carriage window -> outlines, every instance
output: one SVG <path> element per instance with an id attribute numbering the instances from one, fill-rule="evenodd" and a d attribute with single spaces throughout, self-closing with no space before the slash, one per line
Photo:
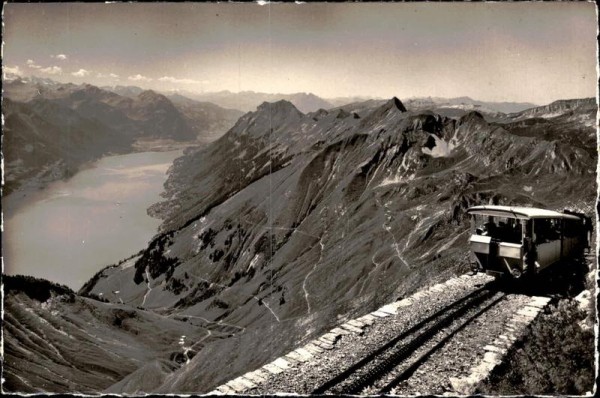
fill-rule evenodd
<path id="1" fill-rule="evenodd" d="M 536 243 L 539 244 L 561 239 L 561 219 L 534 219 L 534 230 L 536 238 Z"/>
<path id="2" fill-rule="evenodd" d="M 556 240 L 561 238 L 562 224 L 562 219 L 551 219 L 550 222 L 550 236 L 552 240 Z"/>
<path id="3" fill-rule="evenodd" d="M 547 242 L 549 240 L 547 234 L 548 236 L 547 232 L 549 228 L 549 220 L 545 219 L 535 219 L 534 222 L 534 232 L 536 240 L 534 241 L 538 244 Z"/>
<path id="4" fill-rule="evenodd" d="M 522 227 L 521 220 L 513 218 L 499 217 L 488 217 L 482 224 L 478 225 L 476 233 L 482 235 L 491 237 L 502 242 L 517 243 L 522 243 Z"/>
<path id="5" fill-rule="evenodd" d="M 580 232 L 581 228 L 580 223 L 576 221 L 572 220 L 565 220 L 564 229 L 564 236 L 568 238 L 573 238 L 578 236 Z"/>

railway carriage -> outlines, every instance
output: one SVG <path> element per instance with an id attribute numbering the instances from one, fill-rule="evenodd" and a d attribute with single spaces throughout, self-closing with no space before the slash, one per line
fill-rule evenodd
<path id="1" fill-rule="evenodd" d="M 467 213 L 472 216 L 470 246 L 474 259 L 473 265 L 474 271 L 482 271 L 493 276 L 519 278 L 524 275 L 534 275 L 562 260 L 583 254 L 584 249 L 589 249 L 592 229 L 591 218 L 583 214 L 566 210 L 562 213 L 538 208 L 485 205 L 468 208 Z"/>

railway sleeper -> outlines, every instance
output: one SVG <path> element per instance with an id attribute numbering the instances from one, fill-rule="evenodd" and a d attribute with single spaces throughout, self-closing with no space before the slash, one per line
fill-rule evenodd
<path id="1" fill-rule="evenodd" d="M 460 378 L 450 377 L 450 383 L 455 393 L 466 395 L 472 395 L 479 384 L 488 377 L 497 366 L 502 363 L 504 357 L 513 346 L 515 342 L 521 339 L 532 322 L 551 300 L 549 297 L 533 297 L 527 305 L 513 315 L 506 323 L 506 332 L 496 337 L 492 344 L 484 346 L 485 353 L 480 363 L 472 368 L 468 376 Z"/>
<path id="2" fill-rule="evenodd" d="M 371 385 L 390 369 L 394 367 L 422 345 L 433 337 L 443 328 L 447 326 L 470 309 L 474 305 L 484 302 L 494 296 L 494 292 L 482 288 L 459 300 L 444 309 L 437 312 L 392 340 L 375 352 L 352 366 L 344 372 L 316 389 L 313 393 L 321 394 L 326 392 L 346 394 L 354 394 L 360 392 L 367 386 Z M 396 345 L 402 340 L 421 329 L 425 330 L 410 341 L 399 346 Z M 379 356 L 383 355 L 391 349 L 395 350 L 379 361 Z M 345 381 L 356 373 L 360 376 L 352 378 L 350 384 Z M 448 310 L 455 310 L 448 315 Z M 372 361 L 376 364 L 368 366 Z M 382 392 L 390 392 L 383 389 Z"/>
<path id="3" fill-rule="evenodd" d="M 431 348 L 426 351 L 413 361 L 409 365 L 382 388 L 378 391 L 382 394 L 390 393 L 399 383 L 411 377 L 413 373 L 419 373 L 418 369 L 431 355 L 442 347 L 458 332 L 468 325 L 482 314 L 494 306 L 506 296 L 502 294 L 500 297 L 492 300 L 492 302 L 486 305 L 474 314 L 470 316 L 463 322 L 449 332 Z"/>

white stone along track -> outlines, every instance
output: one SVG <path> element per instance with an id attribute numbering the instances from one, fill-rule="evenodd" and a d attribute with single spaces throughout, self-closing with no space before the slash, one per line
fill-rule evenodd
<path id="1" fill-rule="evenodd" d="M 471 394 L 501 361 L 512 345 L 523 336 L 527 328 L 549 302 L 550 298 L 490 292 L 477 308 L 463 310 L 465 314 L 449 321 L 444 328 L 430 333 L 428 339 L 403 357 L 402 363 L 389 368 L 371 384 L 364 386 L 357 381 L 354 373 L 341 382 L 342 387 L 333 386 L 332 380 L 343 378 L 354 363 L 359 365 L 395 338 L 404 334 L 440 314 L 448 313 L 447 309 L 487 288 L 494 278 L 478 273 L 474 276 L 463 275 L 419 291 L 409 297 L 386 305 L 366 315 L 344 321 L 318 338 L 303 342 L 294 350 L 255 370 L 239 376 L 216 388 L 211 394 L 238 394 L 251 395 L 281 393 L 309 394 L 314 393 L 338 393 L 348 391 L 361 394 L 374 394 L 382 391 L 399 395 L 424 393 L 442 395 Z M 429 387 L 419 390 L 424 376 L 431 381 Z M 351 383 L 357 390 L 346 390 Z M 375 364 L 373 368 L 382 369 L 382 364 Z M 402 345 L 406 340 L 399 340 Z"/>

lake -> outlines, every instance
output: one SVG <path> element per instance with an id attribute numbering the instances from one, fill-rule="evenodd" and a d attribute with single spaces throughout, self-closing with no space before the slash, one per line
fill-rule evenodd
<path id="1" fill-rule="evenodd" d="M 11 275 L 22 274 L 39 277 L 63 284 L 77 290 L 102 267 L 115 263 L 141 250 L 155 234 L 161 221 L 148 216 L 146 211 L 149 206 L 159 201 L 167 171 L 174 159 L 182 155 L 182 150 L 165 152 L 147 152 L 105 157 L 66 181 L 53 182 L 46 188 L 32 195 L 18 206 L 11 205 L 11 196 L 3 197 L 4 213 L 4 231 L 2 235 L 4 262 L 4 273 Z"/>

